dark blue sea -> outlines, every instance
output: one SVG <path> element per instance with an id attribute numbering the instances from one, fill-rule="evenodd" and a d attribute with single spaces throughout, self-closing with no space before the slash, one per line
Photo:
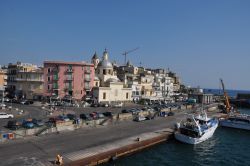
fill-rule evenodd
<path id="1" fill-rule="evenodd" d="M 145 150 L 136 154 L 117 160 L 114 162 L 105 165 L 116 166 L 211 166 L 250 166 L 250 131 L 218 127 L 212 138 L 204 142 L 197 145 L 189 145 L 181 143 L 175 140 L 160 144 L 151 148 Z M 241 109 L 240 111 L 244 113 L 250 114 L 250 109 Z"/>
<path id="2" fill-rule="evenodd" d="M 250 94 L 250 91 L 248 90 L 226 90 L 227 94 L 231 97 L 235 98 L 236 97 L 238 93 L 249 94 Z M 204 89 L 204 93 L 209 93 L 217 95 L 223 95 L 223 91 L 220 89 Z"/>

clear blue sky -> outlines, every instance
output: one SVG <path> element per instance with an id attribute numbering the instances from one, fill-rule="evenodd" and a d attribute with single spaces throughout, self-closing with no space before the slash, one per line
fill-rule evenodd
<path id="1" fill-rule="evenodd" d="M 40 64 L 45 60 L 85 61 L 89 61 L 96 50 L 100 57 L 106 46 L 110 54 L 110 59 L 123 63 L 124 58 L 121 54 L 123 51 L 132 49 L 140 46 L 138 50 L 128 55 L 133 64 L 138 65 L 140 61 L 145 67 L 158 67 L 169 68 L 179 74 L 186 85 L 206 87 L 209 88 L 219 88 L 219 78 L 223 78 L 228 89 L 241 89 L 250 90 L 250 13 L 250 0 L 244 0 L 155 0 L 108 0 L 104 1 L 100 0 L 76 0 L 72 1 L 56 0 L 42 0 L 38 1 L 32 0 L 0 0 L 0 64 L 5 64 L 18 61 Z"/>

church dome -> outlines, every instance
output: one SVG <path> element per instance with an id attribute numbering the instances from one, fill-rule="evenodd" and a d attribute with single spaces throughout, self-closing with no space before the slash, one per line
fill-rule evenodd
<path id="1" fill-rule="evenodd" d="M 105 50 L 103 53 L 103 57 L 102 61 L 98 64 L 98 67 L 107 68 L 113 68 L 113 67 L 112 63 L 108 60 L 108 53 L 106 49 Z"/>
<path id="2" fill-rule="evenodd" d="M 107 68 L 113 68 L 113 67 L 112 63 L 107 60 L 102 60 L 98 65 L 98 67 Z"/>

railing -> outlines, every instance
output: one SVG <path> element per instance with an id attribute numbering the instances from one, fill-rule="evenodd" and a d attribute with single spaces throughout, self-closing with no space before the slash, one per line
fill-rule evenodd
<path id="1" fill-rule="evenodd" d="M 85 86 L 84 89 L 86 90 L 90 90 L 92 88 L 89 86 Z"/>
<path id="2" fill-rule="evenodd" d="M 43 82 L 45 80 L 41 79 L 33 79 L 19 78 L 14 79 L 17 81 L 26 81 L 39 82 Z"/>
<path id="3" fill-rule="evenodd" d="M 85 78 L 84 81 L 89 82 L 91 81 L 91 78 Z"/>
<path id="4" fill-rule="evenodd" d="M 73 73 L 74 70 L 72 69 L 68 69 L 64 72 L 69 73 Z"/>
<path id="5" fill-rule="evenodd" d="M 73 81 L 73 77 L 66 77 L 66 79 L 64 80 L 69 81 Z"/>
<path id="6" fill-rule="evenodd" d="M 85 70 L 85 73 L 91 73 L 91 70 Z"/>

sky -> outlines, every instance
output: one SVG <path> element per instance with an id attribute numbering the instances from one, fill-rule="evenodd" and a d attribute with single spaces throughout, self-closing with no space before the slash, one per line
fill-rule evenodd
<path id="1" fill-rule="evenodd" d="M 123 64 L 124 60 L 123 52 L 139 47 L 136 51 L 129 53 L 126 57 L 136 66 L 142 65 L 148 68 L 168 68 L 178 74 L 184 84 L 195 87 L 199 86 L 203 88 L 220 88 L 219 78 L 223 78 L 226 88 L 233 89 L 250 90 L 250 79 L 249 75 L 250 67 L 250 0 L 244 0 L 142 0 L 66 0 L 42 0 L 38 1 L 30 0 L 0 0 L 0 64 L 4 65 L 18 61 L 42 65 L 44 60 L 83 61 L 89 62 L 95 51 L 101 57 L 105 47 L 108 51 L 110 60 Z"/>

